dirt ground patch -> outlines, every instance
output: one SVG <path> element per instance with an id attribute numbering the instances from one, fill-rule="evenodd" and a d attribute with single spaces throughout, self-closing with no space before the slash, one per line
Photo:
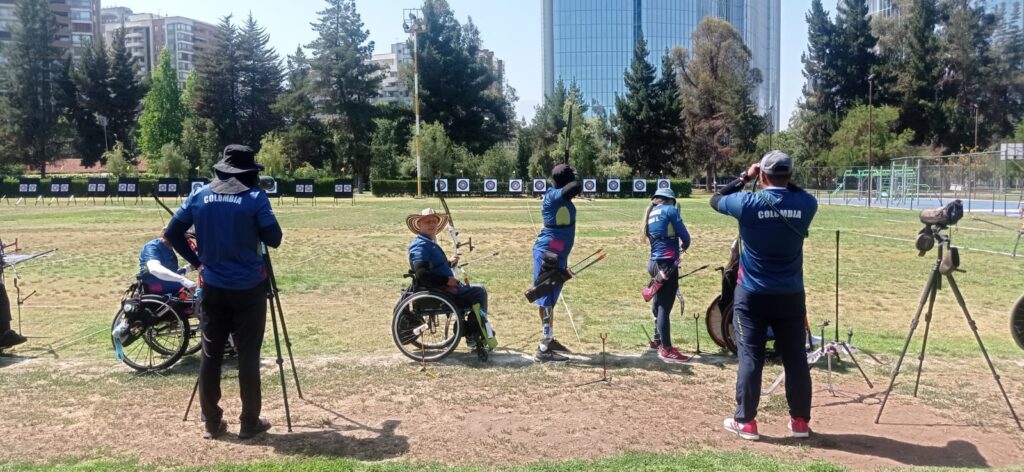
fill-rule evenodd
<path id="1" fill-rule="evenodd" d="M 264 412 L 275 425 L 270 434 L 250 442 L 238 442 L 236 420 L 225 440 L 202 441 L 196 405 L 187 423 L 181 420 L 197 367 L 194 362 L 183 363 L 162 376 L 137 377 L 111 361 L 0 358 L 2 409 L 0 430 L 12 432 L 0 438 L 6 460 L 34 463 L 81 459 L 136 459 L 142 463 L 168 466 L 236 463 L 295 456 L 346 457 L 369 461 L 396 460 L 465 465 L 511 465 L 546 460 L 610 457 L 625 451 L 676 453 L 702 449 L 750 451 L 789 460 L 825 460 L 860 470 L 913 466 L 1003 467 L 1024 464 L 1024 434 L 1016 430 L 989 376 L 975 369 L 973 387 L 956 392 L 976 409 L 950 409 L 923 384 L 922 400 L 900 392 L 912 377 L 908 375 L 891 399 L 879 426 L 873 423 L 886 379 L 872 371 L 877 388 L 869 389 L 854 371 L 837 375 L 835 397 L 824 390 L 825 372 L 815 370 L 814 437 L 807 441 L 787 438 L 785 401 L 780 393 L 764 398 L 760 418 L 762 442 L 744 442 L 722 430 L 721 420 L 731 413 L 735 365 L 729 359 L 710 356 L 697 363 L 667 367 L 650 355 L 611 357 L 608 382 L 602 382 L 597 360 L 584 358 L 567 366 L 536 366 L 520 353 L 503 353 L 494 357 L 499 365 L 481 368 L 469 354 L 459 354 L 425 373 L 398 356 L 298 358 L 305 399 L 299 399 L 293 385 L 289 385 L 294 432 L 287 433 L 276 368 L 271 359 L 264 360 Z M 239 411 L 236 382 L 228 369 L 223 402 L 229 421 Z M 1020 385 L 1024 380 L 1019 371 L 1003 377 L 1008 384 Z M 957 366 L 932 364 L 932 376 Z M 766 379 L 779 370 L 775 365 L 766 372 Z"/>

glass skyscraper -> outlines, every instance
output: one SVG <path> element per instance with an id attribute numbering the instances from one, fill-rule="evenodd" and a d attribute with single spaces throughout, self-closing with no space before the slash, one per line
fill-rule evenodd
<path id="1" fill-rule="evenodd" d="M 752 66 L 760 70 L 763 79 L 755 97 L 762 113 L 771 111 L 773 126 L 778 129 L 780 22 L 781 0 L 543 0 L 543 77 L 545 93 L 551 93 L 557 80 L 579 83 L 585 100 L 610 112 L 614 109 L 615 96 L 625 94 L 623 75 L 629 67 L 636 41 L 642 32 L 647 42 L 650 53 L 649 59 L 660 71 L 661 59 L 666 51 L 679 44 L 690 50 L 692 32 L 705 16 L 716 16 L 729 21 L 740 32 L 752 54 Z"/>

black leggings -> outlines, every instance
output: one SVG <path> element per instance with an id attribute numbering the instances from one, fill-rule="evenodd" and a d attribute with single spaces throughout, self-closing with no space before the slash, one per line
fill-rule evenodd
<path id="1" fill-rule="evenodd" d="M 656 294 L 652 304 L 652 312 L 655 323 L 654 340 L 660 340 L 666 350 L 672 347 L 670 320 L 670 314 L 674 305 L 678 288 L 678 276 L 675 267 L 675 260 L 649 261 L 648 270 L 653 278 L 659 269 L 669 276 Z"/>
<path id="2" fill-rule="evenodd" d="M 11 307 L 7 292 L 4 284 L 0 283 L 0 334 L 1 334 L 11 329 L 11 323 L 12 319 L 10 306 Z"/>
<path id="3" fill-rule="evenodd" d="M 208 425 L 218 425 L 224 413 L 218 405 L 221 395 L 221 370 L 224 351 L 229 335 L 233 333 L 235 345 L 238 355 L 239 387 L 242 409 L 239 419 L 243 427 L 253 428 L 258 425 L 261 407 L 260 354 L 265 328 L 267 305 L 267 288 L 264 282 L 250 290 L 230 290 L 206 285 L 204 289 L 202 303 L 202 355 L 200 364 L 199 379 L 200 402 L 203 415 Z"/>

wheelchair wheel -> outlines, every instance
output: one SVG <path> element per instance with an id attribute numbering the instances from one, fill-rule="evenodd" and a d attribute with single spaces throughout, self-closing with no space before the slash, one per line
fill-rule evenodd
<path id="1" fill-rule="evenodd" d="M 1011 321 L 1010 319 L 1011 334 L 1014 340 L 1021 349 L 1024 349 L 1024 296 L 1021 296 L 1015 304 L 1011 312 Z"/>
<path id="2" fill-rule="evenodd" d="M 128 326 L 122 341 L 123 359 L 125 364 L 140 372 L 159 370 L 172 366 L 185 352 L 190 334 L 188 322 L 165 301 L 164 297 L 154 296 L 143 296 L 137 300 L 133 316 L 126 315 L 123 302 L 112 323 L 112 333 L 123 321 Z"/>
<path id="3" fill-rule="evenodd" d="M 189 326 L 186 351 L 185 349 L 183 356 L 191 356 L 196 354 L 201 348 L 201 340 L 200 321 L 197 313 L 186 318 Z"/>
<path id="4" fill-rule="evenodd" d="M 452 353 L 457 347 L 463 332 L 463 326 L 459 310 L 449 298 L 433 292 L 418 292 L 401 299 L 393 312 L 392 331 L 395 344 L 405 356 L 418 361 L 438 361 Z"/>

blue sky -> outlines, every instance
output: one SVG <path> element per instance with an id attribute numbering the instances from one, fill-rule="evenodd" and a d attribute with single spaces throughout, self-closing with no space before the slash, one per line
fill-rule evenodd
<path id="1" fill-rule="evenodd" d="M 485 47 L 495 51 L 497 56 L 506 61 L 507 78 L 518 93 L 517 113 L 529 119 L 533 116 L 533 108 L 542 101 L 541 0 L 448 0 L 461 22 L 470 16 L 481 31 Z M 103 6 L 126 6 L 134 11 L 183 16 L 214 23 L 222 16 L 233 13 L 236 18 L 243 18 L 250 13 L 266 28 L 271 38 L 271 43 L 282 57 L 294 51 L 297 45 L 309 43 L 315 37 L 309 26 L 325 3 L 321 0 L 177 0 L 171 3 L 164 0 L 104 0 Z M 803 80 L 799 55 L 806 49 L 805 13 L 809 10 L 810 0 L 782 0 L 783 14 L 781 29 L 781 66 L 780 107 L 782 125 L 786 125 L 800 95 Z M 357 0 L 357 8 L 376 43 L 378 52 L 387 52 L 390 44 L 406 39 L 401 27 L 402 8 L 418 8 L 422 0 Z M 835 0 L 825 0 L 826 7 L 834 10 Z"/>

